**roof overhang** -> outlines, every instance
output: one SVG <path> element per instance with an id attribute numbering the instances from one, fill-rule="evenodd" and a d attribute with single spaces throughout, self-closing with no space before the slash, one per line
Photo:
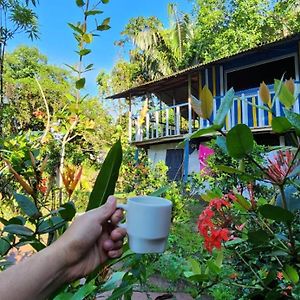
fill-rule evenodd
<path id="1" fill-rule="evenodd" d="M 157 95 L 161 94 L 166 93 L 173 89 L 180 88 L 180 86 L 186 86 L 187 79 L 187 75 L 191 75 L 200 71 L 212 65 L 222 64 L 228 61 L 245 56 L 246 55 L 251 54 L 262 51 L 275 46 L 291 41 L 300 40 L 300 32 L 280 39 L 278 39 L 270 43 L 261 44 L 253 48 L 245 50 L 236 54 L 205 63 L 195 65 L 185 69 L 159 79 L 148 82 L 113 95 L 107 97 L 106 99 L 114 99 L 125 98 L 138 97 L 153 93 Z M 173 95 L 169 95 L 169 97 L 173 97 Z"/>

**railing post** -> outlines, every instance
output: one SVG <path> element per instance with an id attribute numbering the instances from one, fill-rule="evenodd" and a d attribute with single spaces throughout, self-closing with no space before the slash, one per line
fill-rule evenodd
<path id="1" fill-rule="evenodd" d="M 149 113 L 147 113 L 146 116 L 146 139 L 149 139 Z"/>
<path id="2" fill-rule="evenodd" d="M 169 109 L 166 109 L 166 134 L 165 132 L 166 136 L 169 136 Z"/>
<path id="3" fill-rule="evenodd" d="M 159 136 L 158 130 L 159 124 L 159 112 L 157 111 L 155 111 L 155 120 L 156 134 L 156 138 L 160 137 Z"/>
<path id="4" fill-rule="evenodd" d="M 244 92 L 241 96 L 242 102 L 242 123 L 243 123 L 249 126 L 248 117 L 248 103 L 244 100 L 246 100 Z"/>
<path id="5" fill-rule="evenodd" d="M 180 106 L 176 106 L 176 134 L 179 135 L 180 133 Z"/>
<path id="6" fill-rule="evenodd" d="M 258 109 L 258 125 L 259 127 L 263 127 L 265 125 L 264 118 L 264 110 L 260 109 Z M 258 106 L 263 106 L 263 103 L 259 95 L 259 89 L 257 93 L 258 101 Z"/>

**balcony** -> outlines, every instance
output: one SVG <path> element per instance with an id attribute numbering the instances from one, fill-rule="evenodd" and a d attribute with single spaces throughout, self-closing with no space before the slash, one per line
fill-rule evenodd
<path id="1" fill-rule="evenodd" d="M 166 106 L 159 109 L 155 109 L 147 112 L 143 124 L 139 126 L 138 115 L 131 116 L 129 124 L 129 138 L 132 143 L 154 143 L 162 141 L 180 140 L 187 134 L 191 133 L 201 128 L 209 127 L 209 122 L 196 115 L 192 109 L 190 104 L 187 102 L 171 106 Z M 235 96 L 233 105 L 227 116 L 224 127 L 225 132 L 229 130 L 237 124 L 243 123 L 247 125 L 254 131 L 271 131 L 272 114 L 271 113 L 257 107 L 263 105 L 258 92 L 258 88 L 254 88 L 247 90 L 237 92 Z M 284 116 L 283 107 L 277 98 L 273 107 L 274 116 Z M 222 96 L 215 96 L 214 106 L 211 120 L 212 122 L 220 105 L 222 100 Z M 299 113 L 299 97 L 292 108 L 295 112 Z M 273 101 L 275 94 L 273 85 L 269 85 L 271 96 Z M 295 81 L 296 91 L 299 91 L 300 83 Z"/>

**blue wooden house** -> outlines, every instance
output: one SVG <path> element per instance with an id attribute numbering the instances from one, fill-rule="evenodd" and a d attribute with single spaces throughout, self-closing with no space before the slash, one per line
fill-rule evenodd
<path id="1" fill-rule="evenodd" d="M 266 111 L 257 108 L 247 103 L 263 105 L 258 92 L 260 83 L 264 81 L 269 87 L 272 97 L 274 96 L 274 78 L 280 79 L 283 74 L 286 79 L 293 78 L 299 86 L 300 34 L 295 34 L 268 44 L 264 44 L 228 57 L 222 58 L 208 63 L 196 65 L 171 75 L 149 82 L 114 95 L 110 97 L 114 99 L 121 98 L 127 98 L 129 107 L 129 142 L 133 144 L 138 148 L 142 147 L 147 150 L 149 159 L 154 163 L 163 160 L 169 167 L 169 179 L 177 179 L 192 172 L 199 172 L 200 168 L 198 157 L 199 144 L 209 140 L 210 136 L 203 136 L 197 140 L 193 140 L 183 149 L 177 149 L 178 143 L 183 140 L 186 134 L 191 133 L 199 129 L 208 126 L 207 121 L 200 118 L 192 109 L 191 100 L 192 95 L 198 98 L 201 89 L 206 83 L 214 95 L 214 102 L 213 119 L 226 91 L 233 87 L 236 93 L 234 104 L 226 119 L 225 131 L 239 123 L 247 124 L 251 128 L 258 143 L 273 145 L 286 144 L 284 137 L 271 133 L 271 127 L 272 115 Z M 151 98 L 156 100 L 158 107 L 146 112 L 144 123 L 139 122 L 139 114 L 134 113 L 133 104 L 142 101 L 148 102 Z M 282 105 L 276 98 L 274 107 L 276 115 L 283 115 Z M 294 111 L 299 113 L 299 98 L 293 107 Z"/>

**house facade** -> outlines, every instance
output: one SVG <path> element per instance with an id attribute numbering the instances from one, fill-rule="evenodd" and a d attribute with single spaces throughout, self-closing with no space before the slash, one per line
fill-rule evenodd
<path id="1" fill-rule="evenodd" d="M 184 149 L 178 149 L 178 145 L 186 136 L 201 128 L 209 126 L 208 121 L 201 118 L 192 110 L 191 97 L 200 98 L 199 93 L 206 84 L 214 96 L 214 107 L 211 119 L 213 119 L 227 90 L 233 87 L 235 91 L 234 103 L 226 118 L 224 130 L 228 130 L 237 124 L 244 123 L 250 127 L 257 142 L 273 145 L 286 144 L 284 137 L 274 134 L 271 130 L 272 114 L 256 107 L 263 104 L 258 94 L 260 83 L 264 81 L 269 87 L 273 99 L 274 95 L 274 79 L 289 78 L 295 79 L 296 87 L 299 86 L 300 33 L 282 39 L 247 50 L 229 57 L 225 57 L 209 63 L 196 65 L 176 73 L 154 81 L 146 83 L 109 97 L 113 99 L 126 98 L 129 106 L 129 142 L 135 145 L 138 149 L 142 147 L 147 150 L 149 158 L 154 164 L 161 160 L 165 161 L 169 168 L 169 179 L 187 178 L 188 174 L 200 171 L 199 154 L 199 145 L 208 141 L 212 136 L 206 135 L 185 144 Z M 144 101 L 143 108 L 153 97 L 159 105 L 154 109 L 147 109 L 142 121 L 140 114 L 133 114 L 133 103 L 137 101 Z M 274 112 L 276 116 L 283 115 L 283 108 L 279 100 L 275 98 Z M 294 105 L 293 110 L 299 113 L 299 98 Z"/>

